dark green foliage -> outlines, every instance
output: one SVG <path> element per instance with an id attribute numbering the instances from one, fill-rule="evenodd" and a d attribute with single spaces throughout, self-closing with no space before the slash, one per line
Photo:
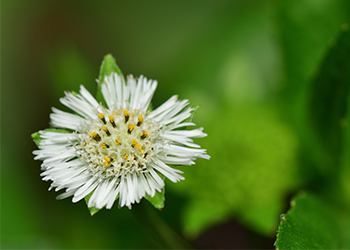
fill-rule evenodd
<path id="1" fill-rule="evenodd" d="M 323 62 L 313 83 L 311 91 L 310 110 L 310 116 L 313 130 L 319 139 L 323 152 L 330 158 L 329 167 L 331 172 L 338 172 L 333 166 L 339 166 L 340 160 L 343 153 L 343 128 L 346 122 L 346 117 L 349 97 L 350 81 L 350 62 L 349 58 L 350 52 L 350 38 L 349 25 L 345 23 L 343 26 L 344 31 L 342 31 L 338 38 L 332 41 L 332 45 Z"/>

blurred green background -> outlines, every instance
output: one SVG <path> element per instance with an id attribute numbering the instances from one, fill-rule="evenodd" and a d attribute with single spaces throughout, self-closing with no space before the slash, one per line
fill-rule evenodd
<path id="1" fill-rule="evenodd" d="M 110 210 L 103 210 L 91 218 L 83 200 L 75 205 L 70 200 L 56 201 L 57 193 L 47 191 L 49 184 L 40 179 L 40 162 L 34 161 L 32 152 L 36 147 L 29 134 L 48 127 L 51 106 L 63 108 L 58 99 L 63 96 L 63 90 L 77 91 L 83 83 L 94 95 L 100 64 L 107 53 L 112 53 L 124 74 L 143 75 L 159 82 L 153 101 L 155 108 L 175 93 L 182 99 L 189 99 L 192 105 L 201 106 L 194 120 L 209 136 L 196 141 L 212 156 L 210 161 L 199 159 L 194 166 L 181 167 L 187 180 L 174 184 L 167 181 L 165 209 L 158 214 L 173 228 L 198 248 L 272 248 L 281 213 L 287 211 L 289 198 L 301 188 L 310 187 L 314 190 L 329 189 L 323 180 L 331 175 L 328 156 L 318 145 L 310 125 L 308 107 L 313 91 L 312 80 L 329 48 L 333 46 L 342 26 L 350 18 L 350 2 L 346 0 L 285 0 L 281 1 L 251 0 L 131 1 L 1 0 L 1 248 L 49 249 L 158 248 L 164 247 L 138 221 L 131 210 L 115 206 Z M 343 172 L 342 190 L 350 197 L 350 172 L 347 167 Z"/>

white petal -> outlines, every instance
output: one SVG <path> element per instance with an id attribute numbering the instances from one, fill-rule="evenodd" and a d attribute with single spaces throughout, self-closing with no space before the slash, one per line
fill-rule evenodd
<path id="1" fill-rule="evenodd" d="M 148 79 L 141 75 L 138 79 L 136 84 L 135 86 L 135 81 L 133 77 L 129 77 L 128 81 L 128 85 L 130 88 L 130 107 L 132 110 L 137 109 L 142 111 L 146 111 L 148 107 L 153 96 L 155 90 L 157 86 L 157 81 L 153 81 L 151 80 L 147 81 L 147 80 Z"/>
<path id="2" fill-rule="evenodd" d="M 161 161 L 157 159 L 154 160 L 154 165 L 152 165 L 153 168 L 157 170 L 173 182 L 176 182 L 180 180 L 184 180 L 184 177 L 176 173 L 182 173 L 182 171 L 170 167 Z"/>
<path id="3" fill-rule="evenodd" d="M 167 154 L 176 156 L 180 157 L 199 158 L 210 159 L 210 156 L 206 154 L 206 149 L 196 149 L 179 146 L 175 145 L 168 144 L 164 146 L 164 152 Z"/>
<path id="4" fill-rule="evenodd" d="M 160 178 L 158 174 L 152 169 L 150 169 L 149 172 L 152 177 L 153 177 L 154 181 L 158 184 L 157 187 L 154 187 L 159 191 L 161 191 L 161 189 L 164 185 L 164 182 L 162 178 Z"/>
<path id="5" fill-rule="evenodd" d="M 164 103 L 160 106 L 151 112 L 148 116 L 149 118 L 153 118 L 158 116 L 164 112 L 168 112 L 172 109 L 178 98 L 178 97 L 179 96 L 175 95 L 170 98 Z"/>
<path id="6" fill-rule="evenodd" d="M 178 128 L 188 126 L 194 126 L 197 124 L 190 122 L 186 122 L 184 123 L 176 124 L 172 124 L 168 126 L 167 127 L 168 130 L 172 130 Z"/>
<path id="7" fill-rule="evenodd" d="M 75 190 L 69 190 L 71 191 L 67 191 L 57 196 L 56 199 L 64 199 L 71 196 L 75 193 Z"/>
<path id="8" fill-rule="evenodd" d="M 107 194 L 106 195 L 106 190 L 108 186 L 109 182 L 108 180 L 105 180 L 101 182 L 103 183 L 99 183 L 96 189 L 91 196 L 88 203 L 88 207 L 95 207 L 99 209 L 104 208 L 102 207 L 106 204 L 101 204 L 101 202 L 100 201 L 104 199 Z"/>
<path id="9" fill-rule="evenodd" d="M 166 134 L 174 135 L 183 137 L 200 138 L 207 136 L 207 134 L 203 133 L 203 128 L 197 128 L 199 129 L 187 130 L 179 130 L 169 131 L 165 131 Z"/>
<path id="10" fill-rule="evenodd" d="M 126 205 L 129 206 L 133 203 L 134 203 L 135 199 L 135 187 L 133 185 L 132 178 L 131 174 L 127 174 L 126 177 L 126 181 L 128 192 L 127 198 Z"/>
<path id="11" fill-rule="evenodd" d="M 156 171 L 152 170 L 153 171 L 153 175 L 149 174 L 151 173 L 147 173 L 146 172 L 145 177 L 148 183 L 151 190 L 151 194 L 148 194 L 153 197 L 155 195 L 156 189 L 159 193 L 164 186 L 164 182 L 162 179 L 163 183 L 159 183 L 155 180 L 153 176 L 154 174 L 158 176 L 159 179 L 160 177 L 154 172 Z"/>
<path id="12" fill-rule="evenodd" d="M 77 130 L 77 129 L 81 123 L 82 124 L 85 120 L 86 121 L 85 119 L 77 115 L 62 111 L 55 108 L 52 108 L 53 113 L 50 114 L 51 124 L 54 127 L 71 129 L 72 130 Z"/>
<path id="13" fill-rule="evenodd" d="M 101 83 L 101 90 L 104 98 L 109 108 L 112 110 L 118 107 L 121 103 L 121 99 L 122 91 L 123 91 L 122 84 L 123 80 L 121 78 L 118 74 L 111 74 L 110 76 L 106 76 L 103 83 Z"/>
<path id="14" fill-rule="evenodd" d="M 167 164 L 178 165 L 191 165 L 196 163 L 191 159 L 186 157 L 184 158 L 172 156 L 159 156 L 158 158 L 162 161 Z"/>
<path id="15" fill-rule="evenodd" d="M 116 194 L 114 197 L 113 194 L 116 188 L 116 184 L 117 178 L 114 178 L 110 181 L 108 181 L 108 184 L 105 189 L 103 193 L 98 197 L 97 196 L 96 203 L 96 207 L 99 208 L 104 206 L 108 203 L 109 199 L 115 200 L 116 198 Z"/>
<path id="16" fill-rule="evenodd" d="M 103 111 L 101 110 L 100 110 L 98 102 L 96 100 L 90 93 L 82 84 L 80 87 L 80 92 L 82 96 L 94 109 L 95 111 L 96 109 L 99 113 Z"/>
<path id="17" fill-rule="evenodd" d="M 142 193 L 142 196 L 145 196 L 145 192 L 146 193 L 150 195 L 152 194 L 152 191 L 144 175 L 145 174 L 140 174 L 138 177 L 139 184 L 142 189 L 144 193 Z"/>
<path id="18" fill-rule="evenodd" d="M 74 196 L 72 200 L 74 203 L 82 199 L 93 191 L 99 183 L 95 178 L 91 178 L 90 180 L 77 190 L 77 191 L 74 195 Z"/>
<path id="19" fill-rule="evenodd" d="M 127 202 L 128 190 L 127 188 L 126 177 L 122 176 L 121 179 L 121 181 L 119 185 L 120 189 L 119 203 L 120 207 L 123 207 Z"/>
<path id="20" fill-rule="evenodd" d="M 171 123 L 177 124 L 180 123 L 191 116 L 191 113 L 192 109 L 190 108 L 188 108 L 177 115 L 173 117 L 164 119 L 161 120 L 162 124 L 167 125 Z"/>
<path id="21" fill-rule="evenodd" d="M 106 197 L 107 203 L 106 208 L 109 209 L 113 206 L 114 203 L 116 198 L 120 192 L 120 185 L 119 185 L 112 191 L 111 191 L 107 198 Z"/>
<path id="22" fill-rule="evenodd" d="M 181 101 L 177 101 L 176 104 L 174 104 L 172 108 L 167 110 L 169 112 L 162 112 L 164 113 L 160 115 L 156 117 L 155 116 L 155 120 L 159 121 L 161 123 L 171 123 L 169 122 L 165 122 L 172 118 L 182 110 L 189 104 L 188 100 L 183 100 Z M 192 110 L 191 108 L 190 111 Z"/>
<path id="23" fill-rule="evenodd" d="M 72 93 L 66 92 L 65 91 L 66 96 L 62 98 L 60 98 L 61 103 L 63 104 L 77 113 L 84 117 L 96 118 L 96 113 L 95 115 L 96 107 L 92 106 L 88 101 L 81 96 L 79 95 L 73 95 Z"/>

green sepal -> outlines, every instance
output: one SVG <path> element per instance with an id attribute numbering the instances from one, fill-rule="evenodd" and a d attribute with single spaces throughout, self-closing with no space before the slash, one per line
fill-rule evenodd
<path id="1" fill-rule="evenodd" d="M 66 133 L 70 133 L 70 131 L 61 129 L 47 129 L 45 130 L 39 131 L 31 134 L 31 136 L 33 140 L 38 147 L 40 146 L 40 143 L 43 138 L 42 138 L 40 133 L 45 132 L 49 132 Z"/>
<path id="2" fill-rule="evenodd" d="M 76 96 L 75 97 L 79 95 L 77 92 L 73 91 L 68 91 L 72 94 L 74 95 L 72 96 Z"/>
<path id="3" fill-rule="evenodd" d="M 108 76 L 113 73 L 117 73 L 123 80 L 124 78 L 124 77 L 120 69 L 116 63 L 116 61 L 112 55 L 111 54 L 107 54 L 104 58 L 103 60 L 100 68 L 100 72 L 98 82 L 97 101 L 102 103 L 105 104 L 105 103 L 101 90 L 101 86 L 104 81 L 105 77 Z"/>
<path id="4" fill-rule="evenodd" d="M 95 215 L 95 214 L 101 210 L 102 209 L 99 209 L 95 207 L 87 207 L 89 210 L 91 216 Z M 89 200 L 92 195 L 94 191 L 93 191 L 85 197 L 85 200 L 87 206 L 89 201 Z"/>
<path id="5" fill-rule="evenodd" d="M 165 198 L 165 188 L 162 188 L 161 192 L 156 191 L 155 195 L 152 198 L 150 195 L 146 194 L 145 199 L 149 201 L 154 207 L 160 210 L 162 210 L 164 208 Z"/>
<path id="6" fill-rule="evenodd" d="M 41 132 L 34 132 L 36 133 L 32 133 L 31 136 L 36 145 L 39 147 L 40 143 L 42 139 L 40 133 Z"/>
<path id="7" fill-rule="evenodd" d="M 187 122 L 192 122 L 192 121 L 194 117 L 198 111 L 200 107 L 199 105 L 192 107 L 191 114 L 189 118 L 187 118 L 189 119 L 185 121 Z"/>

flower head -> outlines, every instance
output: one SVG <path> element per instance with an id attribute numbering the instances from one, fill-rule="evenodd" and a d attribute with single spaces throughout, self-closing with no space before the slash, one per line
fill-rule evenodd
<path id="1" fill-rule="evenodd" d="M 152 97 L 157 85 L 156 81 L 148 80 L 142 76 L 136 79 L 132 76 L 127 77 L 126 84 L 124 78 L 115 72 L 105 77 L 101 86 L 101 90 L 105 104 L 100 103 L 81 85 L 79 94 L 66 92 L 64 97 L 60 99 L 61 103 L 76 113 L 72 114 L 53 108 L 50 116 L 52 127 L 63 129 L 65 131 L 51 130 L 40 131 L 40 138 L 39 149 L 33 152 L 38 160 L 44 160 L 41 166 L 43 181 L 52 180 L 51 188 L 56 190 L 67 189 L 58 198 L 73 196 L 73 203 L 78 201 L 89 195 L 88 206 L 100 209 L 104 207 L 110 209 L 119 196 L 119 205 L 131 207 L 133 203 L 138 202 L 147 194 L 152 197 L 164 187 L 163 176 L 174 182 L 184 179 L 181 175 L 182 171 L 167 165 L 192 165 L 196 158 L 202 158 L 209 159 L 205 149 L 201 149 L 191 138 L 206 137 L 201 128 L 190 130 L 185 130 L 181 128 L 196 125 L 192 122 L 186 121 L 191 115 L 192 108 L 186 108 L 189 104 L 188 100 L 179 101 L 176 95 L 172 97 L 158 108 L 152 111 L 148 111 Z"/>

